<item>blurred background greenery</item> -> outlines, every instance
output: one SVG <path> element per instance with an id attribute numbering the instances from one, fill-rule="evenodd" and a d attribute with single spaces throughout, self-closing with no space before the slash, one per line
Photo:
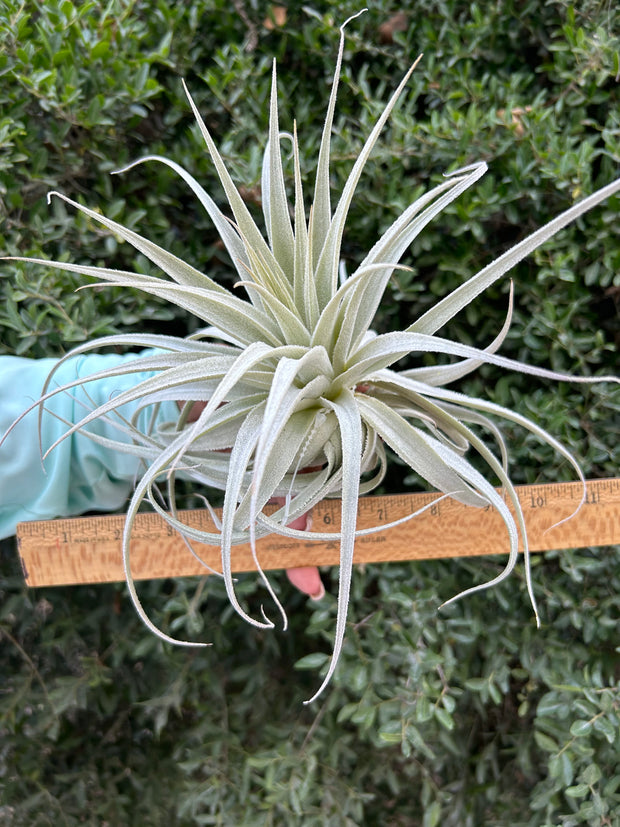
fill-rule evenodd
<path id="1" fill-rule="evenodd" d="M 620 825 L 620 548 L 580 549 L 537 556 L 533 575 L 544 627 L 536 631 L 520 571 L 500 587 L 437 612 L 437 605 L 456 592 L 495 574 L 504 561 L 478 559 L 364 567 L 355 573 L 348 635 L 336 678 L 324 696 L 309 708 L 301 704 L 315 689 L 334 635 L 337 571 L 324 572 L 328 598 L 310 605 L 280 576 L 274 577 L 291 619 L 290 630 L 265 634 L 241 623 L 216 581 L 177 580 L 142 584 L 139 593 L 156 623 L 214 642 L 205 652 L 169 648 L 137 621 L 123 585 L 26 590 L 18 570 L 15 543 L 2 543 L 0 586 L 0 825 L 245 825 L 433 827 Z M 45 195 L 55 189 L 120 219 L 229 285 L 232 273 L 213 228 L 179 179 L 148 164 L 111 178 L 109 172 L 146 153 L 163 153 L 187 167 L 219 198 L 215 176 L 181 89 L 184 77 L 252 209 L 258 210 L 271 61 L 278 60 L 282 128 L 297 118 L 304 174 L 311 180 L 338 43 L 338 25 L 361 8 L 346 0 L 273 5 L 263 0 L 110 0 L 106 3 L 0 0 L 0 252 L 144 270 L 148 264 L 136 252 L 57 200 L 48 208 Z M 366 14 L 349 25 L 334 140 L 333 186 L 335 194 L 388 95 L 417 54 L 425 55 L 370 161 L 351 211 L 344 249 L 350 269 L 382 230 L 445 171 L 483 159 L 491 166 L 484 179 L 425 230 L 404 259 L 415 271 L 396 272 L 376 321 L 378 331 L 402 327 L 499 253 L 580 198 L 617 177 L 620 158 L 620 13 L 613 2 L 427 0 L 424 4 L 371 0 Z M 565 371 L 591 375 L 617 372 L 620 292 L 619 200 L 616 196 L 563 232 L 515 271 L 516 311 L 503 354 Z M 79 277 L 5 261 L 0 272 L 0 352 L 36 357 L 57 355 L 96 335 L 140 329 L 184 335 L 196 322 L 150 297 L 115 286 L 75 292 Z M 620 452 L 620 401 L 609 386 L 556 386 L 485 367 L 462 388 L 529 415 L 573 449 L 589 478 L 617 476 Z M 494 337 L 506 316 L 508 281 L 488 291 L 451 324 L 450 336 L 482 347 Z M 571 479 L 571 468 L 532 438 L 508 425 L 515 483 Z M 397 493 L 419 484 L 394 462 L 384 488 Z M 249 597 L 258 587 L 248 576 L 239 587 Z"/>

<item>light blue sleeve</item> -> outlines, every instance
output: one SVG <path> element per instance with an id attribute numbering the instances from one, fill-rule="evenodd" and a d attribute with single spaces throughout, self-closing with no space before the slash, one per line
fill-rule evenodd
<path id="1" fill-rule="evenodd" d="M 139 460 L 132 455 L 108 450 L 82 434 L 75 434 L 61 442 L 42 463 L 38 431 L 38 412 L 35 408 L 14 428 L 0 447 L 0 539 L 14 534 L 17 522 L 73 516 L 91 510 L 114 511 L 122 507 L 131 491 L 139 469 Z M 58 416 L 70 423 L 78 422 L 94 405 L 100 404 L 154 374 L 141 372 L 100 380 L 87 384 L 87 394 L 81 387 L 55 396 L 45 406 L 57 416 L 45 412 L 42 419 L 42 441 L 43 451 L 67 430 L 67 426 Z M 13 356 L 0 356 L 0 438 L 24 410 L 39 398 L 45 379 L 58 360 L 52 359 L 31 360 Z M 55 384 L 60 385 L 135 358 L 141 354 L 86 354 L 66 360 L 54 376 Z M 130 442 L 130 438 L 106 421 L 96 421 L 89 428 L 104 437 Z M 161 402 L 155 425 L 176 420 L 178 410 L 174 401 Z M 120 409 L 125 418 L 131 417 L 139 403 L 129 403 Z M 140 414 L 138 426 L 147 429 L 151 412 L 147 409 Z"/>

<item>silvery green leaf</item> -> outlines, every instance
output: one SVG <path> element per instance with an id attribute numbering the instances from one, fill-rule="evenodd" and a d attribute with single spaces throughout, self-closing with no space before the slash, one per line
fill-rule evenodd
<path id="1" fill-rule="evenodd" d="M 619 178 L 571 207 L 507 251 L 462 285 L 427 311 L 415 322 L 407 328 L 408 332 L 434 333 L 488 287 L 490 286 L 519 262 L 575 219 L 614 194 L 620 191 L 620 180 Z"/>

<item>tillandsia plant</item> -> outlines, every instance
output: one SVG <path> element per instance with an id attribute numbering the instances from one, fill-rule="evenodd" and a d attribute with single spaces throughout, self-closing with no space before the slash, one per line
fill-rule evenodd
<path id="1" fill-rule="evenodd" d="M 358 497 L 374 489 L 385 476 L 386 446 L 439 493 L 471 506 L 496 508 L 506 525 L 508 560 L 502 572 L 488 583 L 474 586 L 455 598 L 497 584 L 510 574 L 517 562 L 519 535 L 524 546 L 527 589 L 537 618 L 522 510 L 508 472 L 509 452 L 495 421 L 498 417 L 524 427 L 565 457 L 583 482 L 583 474 L 569 450 L 535 423 L 507 408 L 451 390 L 448 386 L 486 362 L 547 379 L 577 382 L 618 381 L 617 377 L 576 378 L 497 356 L 511 322 L 512 292 L 506 322 L 494 341 L 481 350 L 437 335 L 437 331 L 506 272 L 571 221 L 620 190 L 619 179 L 575 205 L 492 262 L 401 331 L 376 335 L 370 327 L 392 274 L 414 239 L 432 219 L 480 178 L 488 167 L 481 162 L 448 174 L 444 181 L 413 202 L 379 239 L 348 277 L 340 260 L 346 218 L 366 162 L 416 64 L 407 72 L 376 122 L 353 166 L 334 210 L 330 190 L 330 144 L 344 44 L 343 28 L 317 163 L 312 206 L 306 211 L 295 124 L 292 134 L 281 133 L 278 117 L 276 68 L 274 63 L 269 128 L 262 170 L 262 200 L 266 238 L 253 221 L 186 87 L 187 96 L 233 215 L 228 218 L 189 172 L 167 157 L 147 156 L 134 163 L 157 162 L 174 170 L 196 195 L 220 234 L 247 297 L 222 287 L 197 269 L 133 231 L 59 193 L 52 193 L 134 246 L 167 275 L 169 279 L 104 268 L 41 260 L 35 263 L 142 290 L 189 310 L 207 326 L 188 338 L 139 334 L 109 336 L 73 349 L 65 358 L 104 346 L 157 348 L 146 356 L 49 391 L 51 376 L 39 402 L 95 379 L 148 370 L 155 374 L 91 411 L 67 430 L 64 439 L 100 417 L 116 418 L 134 442 L 107 441 L 108 447 L 137 455 L 145 467 L 128 507 L 122 545 L 129 592 L 142 619 L 162 640 L 174 640 L 154 626 L 141 606 L 131 575 L 129 543 L 135 515 L 144 500 L 190 543 L 220 544 L 222 573 L 231 604 L 246 621 L 262 629 L 275 626 L 265 613 L 259 618 L 250 616 L 237 599 L 232 572 L 234 546 L 271 533 L 307 539 L 308 534 L 289 526 L 325 497 L 342 498 L 342 517 L 339 532 L 312 532 L 312 537 L 340 541 L 340 563 L 335 641 L 330 665 L 313 701 L 327 685 L 335 669 L 344 638 L 354 555 Z M 224 491 L 223 513 L 213 533 L 190 528 L 178 518 L 174 484 L 179 474 L 200 484 L 207 508 L 209 488 Z M 176 421 L 146 434 L 119 416 L 120 406 L 138 400 L 140 409 L 169 399 L 187 400 Z M 451 363 L 398 370 L 393 367 L 402 357 L 430 354 L 453 356 Z M 292 146 L 293 204 L 288 206 L 282 142 Z M 286 615 L 255 554 L 255 565 L 286 623 Z M 161 505 L 156 482 L 167 477 L 166 506 Z M 485 477 L 467 457 L 476 453 L 489 470 Z M 281 504 L 269 517 L 263 507 L 276 496 Z M 203 404 L 199 416 L 191 422 L 188 411 L 197 401 Z M 499 481 L 503 496 L 493 487 Z"/>

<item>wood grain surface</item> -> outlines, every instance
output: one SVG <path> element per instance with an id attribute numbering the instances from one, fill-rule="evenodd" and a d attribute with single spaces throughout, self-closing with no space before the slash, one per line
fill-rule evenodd
<path id="1" fill-rule="evenodd" d="M 508 553 L 508 533 L 500 517 L 493 509 L 466 507 L 447 497 L 438 502 L 438 494 L 406 494 L 390 496 L 360 498 L 358 510 L 358 529 L 379 526 L 379 531 L 357 538 L 355 563 L 372 563 Z M 18 524 L 18 546 L 27 585 L 44 586 L 122 581 L 125 577 L 120 548 L 125 517 L 105 515 Z M 620 543 L 620 478 L 588 481 L 586 502 L 570 520 L 554 525 L 574 513 L 584 490 L 579 482 L 522 486 L 516 488 L 525 515 L 530 551 L 541 551 Z M 208 574 L 179 536 L 156 514 L 142 513 L 137 516 L 130 545 L 131 572 L 136 580 Z M 272 535 L 257 540 L 257 555 L 264 570 L 314 565 L 337 565 L 339 561 L 339 541 L 312 541 L 312 531 L 337 532 L 340 526 L 340 500 L 325 500 L 314 507 L 308 540 Z M 256 570 L 249 545 L 233 546 L 232 569 L 237 572 Z M 205 510 L 179 512 L 184 523 L 213 532 L 212 520 Z M 220 547 L 194 543 L 194 550 L 212 569 L 221 570 Z M 386 524 L 426 507 L 422 513 L 397 527 L 385 528 Z"/>

